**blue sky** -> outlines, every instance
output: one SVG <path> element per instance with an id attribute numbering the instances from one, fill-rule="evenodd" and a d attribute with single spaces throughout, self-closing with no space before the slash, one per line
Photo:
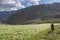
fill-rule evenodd
<path id="1" fill-rule="evenodd" d="M 45 4 L 49 3 L 60 2 L 60 0 L 0 0 L 0 11 L 7 11 L 16 10 L 28 7 L 28 6 L 37 5 L 45 3 Z"/>
<path id="2" fill-rule="evenodd" d="M 60 2 L 60 0 L 41 0 L 40 3 L 51 3 L 56 2 Z"/>

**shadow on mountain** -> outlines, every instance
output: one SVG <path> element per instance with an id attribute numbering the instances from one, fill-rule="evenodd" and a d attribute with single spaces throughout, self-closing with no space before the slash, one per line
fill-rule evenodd
<path id="1" fill-rule="evenodd" d="M 22 9 L 17 11 L 6 20 L 1 23 L 3 23 L 15 25 L 17 25 L 22 24 L 20 25 L 25 24 L 35 24 L 48 22 L 52 22 L 52 18 L 54 22 L 60 22 L 60 3 L 53 3 L 51 4 L 43 4 L 29 7 Z"/>

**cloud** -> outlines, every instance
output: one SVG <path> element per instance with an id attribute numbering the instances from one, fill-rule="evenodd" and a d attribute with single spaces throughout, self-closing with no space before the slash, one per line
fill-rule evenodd
<path id="1" fill-rule="evenodd" d="M 25 8 L 25 6 L 24 5 L 20 5 L 22 4 L 17 2 L 18 1 L 12 0 L 0 0 L 0 11 L 4 11 L 7 10 L 5 11 L 15 10 L 23 8 Z"/>
<path id="2" fill-rule="evenodd" d="M 28 4 L 33 5 L 38 5 L 40 3 L 37 1 L 41 1 L 39 0 L 20 0 L 20 2 L 28 2 Z"/>
<path id="3" fill-rule="evenodd" d="M 38 5 L 39 3 L 38 2 L 39 0 L 0 0 L 0 11 L 5 11 L 6 10 L 6 11 L 10 11 L 10 10 L 17 10 L 17 9 L 21 9 L 27 7 L 27 6 L 31 6 L 31 5 Z M 27 4 L 24 4 L 24 3 L 27 3 Z M 24 4 L 24 5 L 23 4 Z"/>
<path id="4" fill-rule="evenodd" d="M 39 5 L 41 3 L 49 3 L 56 2 L 60 2 L 60 0 L 0 0 L 0 11 L 4 11 L 7 10 L 5 11 L 16 10 L 20 9 L 30 6 L 35 5 Z"/>

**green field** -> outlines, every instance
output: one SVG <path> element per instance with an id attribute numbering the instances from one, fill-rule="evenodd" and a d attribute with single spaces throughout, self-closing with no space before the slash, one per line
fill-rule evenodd
<path id="1" fill-rule="evenodd" d="M 57 24 L 55 24 L 55 30 L 52 34 L 52 32 L 49 31 L 51 31 L 50 28 L 50 24 L 36 24 L 24 25 L 12 25 L 0 24 L 0 40 L 60 40 L 60 26 L 57 22 Z"/>

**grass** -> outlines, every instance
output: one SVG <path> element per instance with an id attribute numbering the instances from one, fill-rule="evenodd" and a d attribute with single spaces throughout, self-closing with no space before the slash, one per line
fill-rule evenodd
<path id="1" fill-rule="evenodd" d="M 42 32 L 40 32 L 35 35 L 34 38 L 32 37 L 32 40 L 60 40 L 60 25 L 56 25 L 55 28 L 54 32 L 51 32 L 50 29 L 48 29 Z M 34 39 L 35 38 L 35 39 Z"/>
<path id="2" fill-rule="evenodd" d="M 56 25 L 55 28 L 54 32 L 50 32 L 50 24 L 36 24 L 24 25 L 10 25 L 0 24 L 0 40 L 59 40 L 60 38 L 59 34 L 60 36 L 60 25 Z"/>

